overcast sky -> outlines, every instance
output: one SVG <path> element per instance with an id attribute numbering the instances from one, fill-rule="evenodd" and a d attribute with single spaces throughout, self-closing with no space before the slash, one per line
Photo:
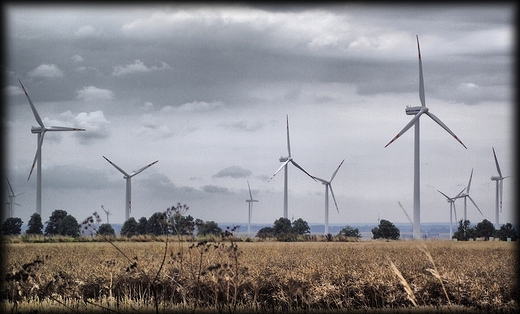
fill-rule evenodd
<path id="1" fill-rule="evenodd" d="M 42 216 L 44 222 L 56 208 L 65 210 L 81 221 L 96 210 L 106 222 L 101 206 L 111 211 L 110 223 L 124 222 L 125 179 L 103 156 L 130 173 L 158 159 L 158 163 L 132 178 L 132 213 L 136 220 L 180 203 L 189 205 L 188 214 L 205 221 L 247 223 L 248 180 L 255 200 L 251 223 L 271 223 L 283 215 L 283 171 L 267 182 L 280 165 L 279 156 L 286 156 L 286 114 L 289 118 L 291 149 L 294 160 L 311 174 L 328 180 L 341 161 L 345 159 L 332 184 L 339 207 L 339 214 L 331 201 L 329 224 L 377 223 L 378 217 L 395 222 L 408 222 L 397 202 L 401 202 L 412 218 L 413 208 L 413 127 L 385 149 L 385 145 L 413 118 L 405 114 L 405 107 L 420 105 L 416 34 L 420 41 L 427 107 L 461 139 L 466 149 L 425 114 L 421 119 L 421 223 L 449 222 L 449 205 L 437 189 L 453 197 L 466 186 L 474 168 L 470 194 L 483 213 L 483 217 L 468 200 L 467 216 L 472 223 L 495 219 L 495 182 L 489 178 L 497 173 L 491 147 L 495 148 L 503 175 L 514 174 L 513 115 L 514 5 L 445 6 L 364 6 L 351 4 L 323 6 L 223 6 L 157 5 L 139 6 L 53 6 L 5 5 L 6 42 L 5 91 L 7 106 L 3 120 L 7 130 L 6 173 L 18 197 L 14 215 L 27 223 L 36 206 L 36 172 L 27 180 L 37 146 L 37 136 L 29 130 L 37 124 L 18 80 L 22 81 L 45 125 L 84 127 L 86 132 L 48 132 L 42 148 L 43 171 Z M 324 223 L 324 186 L 291 165 L 289 169 L 289 218 L 301 218 L 310 223 Z M 516 177 L 504 179 L 503 208 L 499 223 L 514 222 Z M 464 200 L 456 201 L 458 219 L 463 218 Z"/>

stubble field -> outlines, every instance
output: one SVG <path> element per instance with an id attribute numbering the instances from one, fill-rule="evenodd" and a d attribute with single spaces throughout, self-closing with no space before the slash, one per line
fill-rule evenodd
<path id="1" fill-rule="evenodd" d="M 517 283 L 517 248 L 515 242 L 501 242 L 397 241 L 393 242 L 367 241 L 363 242 L 314 242 L 292 243 L 266 242 L 130 242 L 58 243 L 12 243 L 4 245 L 3 312 L 59 311 L 64 312 L 172 312 L 247 312 L 378 311 L 407 312 L 411 310 L 446 312 L 472 312 L 476 311 L 517 312 L 520 292 Z"/>

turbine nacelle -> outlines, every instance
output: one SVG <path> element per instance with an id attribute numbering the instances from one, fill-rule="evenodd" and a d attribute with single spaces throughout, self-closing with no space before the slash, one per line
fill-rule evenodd
<path id="1" fill-rule="evenodd" d="M 37 126 L 32 126 L 31 129 L 31 133 L 35 134 L 37 133 L 41 133 L 43 132 L 41 127 L 39 126 L 35 127 Z"/>
<path id="2" fill-rule="evenodd" d="M 502 179 L 500 176 L 491 176 L 491 180 L 496 181 L 498 181 Z"/>
<path id="3" fill-rule="evenodd" d="M 287 162 L 285 161 L 289 160 L 290 157 L 282 157 L 282 155 L 279 159 L 280 162 Z"/>
<path id="4" fill-rule="evenodd" d="M 409 115 L 417 115 L 421 110 L 422 109 L 426 107 L 418 106 L 407 106 L 405 110 L 406 114 Z"/>

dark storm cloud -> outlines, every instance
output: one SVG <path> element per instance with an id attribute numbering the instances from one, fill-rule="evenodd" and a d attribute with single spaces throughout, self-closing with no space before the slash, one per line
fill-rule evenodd
<path id="1" fill-rule="evenodd" d="M 251 175 L 251 171 L 240 167 L 238 166 L 231 166 L 229 167 L 224 169 L 218 172 L 217 174 L 213 175 L 213 178 L 220 178 L 224 177 L 237 178 L 242 178 L 247 177 Z"/>
<path id="2" fill-rule="evenodd" d="M 207 193 L 222 194 L 230 194 L 231 192 L 228 188 L 216 186 L 214 185 L 206 185 L 202 187 L 203 191 Z"/>

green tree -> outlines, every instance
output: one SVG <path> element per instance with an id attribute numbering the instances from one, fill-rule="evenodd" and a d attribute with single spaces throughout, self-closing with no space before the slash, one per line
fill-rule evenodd
<path id="1" fill-rule="evenodd" d="M 501 240 L 506 242 L 507 238 L 511 238 L 512 241 L 517 241 L 518 237 L 517 231 L 515 229 L 511 223 L 507 223 L 503 225 L 502 225 L 499 230 L 496 231 L 496 236 Z"/>
<path id="2" fill-rule="evenodd" d="M 475 238 L 476 237 L 476 233 L 475 228 L 471 227 L 470 225 L 470 221 L 468 220 L 462 220 L 462 218 L 459 222 L 459 225 L 456 232 L 455 231 L 452 237 L 453 239 L 457 239 L 459 241 L 467 241 L 471 238 Z"/>
<path id="3" fill-rule="evenodd" d="M 489 238 L 493 236 L 496 231 L 494 226 L 491 222 L 486 219 L 485 218 L 482 222 L 478 223 L 475 229 L 476 233 L 476 237 L 484 237 L 486 241 L 490 239 Z"/>
<path id="4" fill-rule="evenodd" d="M 379 224 L 378 227 L 376 227 L 372 229 L 373 237 L 374 239 L 378 239 L 380 238 L 385 239 L 398 240 L 400 236 L 400 232 L 399 230 L 394 224 L 387 220 L 383 219 L 381 219 Z"/>
<path id="5" fill-rule="evenodd" d="M 358 229 L 359 228 L 354 228 L 350 226 L 347 225 L 346 227 L 340 230 L 337 236 L 349 237 L 353 237 L 358 239 L 362 237 Z"/>
<path id="6" fill-rule="evenodd" d="M 131 237 L 138 234 L 137 229 L 137 222 L 134 217 L 130 217 L 127 221 L 125 221 L 121 229 L 120 233 L 122 236 Z"/>
<path id="7" fill-rule="evenodd" d="M 146 217 L 141 217 L 138 222 L 137 225 L 137 233 L 141 235 L 142 235 L 146 234 L 147 230 L 147 225 L 148 221 Z"/>
<path id="8" fill-rule="evenodd" d="M 76 219 L 76 218 L 71 215 L 67 215 L 62 219 L 60 221 L 58 227 L 58 234 L 60 235 L 67 236 L 76 237 L 80 236 L 81 228 Z"/>
<path id="9" fill-rule="evenodd" d="M 45 228 L 44 234 L 47 235 L 57 235 L 59 234 L 58 227 L 62 219 L 63 219 L 68 215 L 66 211 L 64 210 L 59 209 L 52 212 L 51 216 L 49 217 L 49 221 L 46 222 L 47 224 Z"/>
<path id="10" fill-rule="evenodd" d="M 311 230 L 307 222 L 302 219 L 303 218 L 298 218 L 297 220 L 293 221 L 291 229 L 291 232 L 299 235 L 310 234 L 310 230 Z"/>
<path id="11" fill-rule="evenodd" d="M 21 218 L 13 217 L 8 217 L 4 222 L 1 227 L 2 233 L 4 235 L 17 235 L 21 234 L 21 228 L 23 224 L 23 222 Z"/>
<path id="12" fill-rule="evenodd" d="M 197 224 L 197 229 L 199 237 L 200 236 L 213 235 L 217 236 L 221 234 L 222 230 L 215 221 L 206 221 L 206 222 L 201 224 Z"/>
<path id="13" fill-rule="evenodd" d="M 105 224 L 100 225 L 97 232 L 97 235 L 114 236 L 115 236 L 115 231 L 111 225 L 112 224 L 107 223 L 103 223 Z"/>
<path id="14" fill-rule="evenodd" d="M 181 215 L 174 215 L 170 220 L 171 224 L 172 234 L 177 235 L 192 235 L 195 229 L 195 219 L 190 215 L 185 216 Z"/>
<path id="15" fill-rule="evenodd" d="M 256 237 L 263 239 L 269 238 L 274 236 L 274 229 L 271 227 L 264 227 L 257 231 Z"/>
<path id="16" fill-rule="evenodd" d="M 168 230 L 167 220 L 166 213 L 164 212 L 156 212 L 149 218 L 146 227 L 146 233 L 148 234 L 159 235 L 164 235 L 169 233 Z"/>
<path id="17" fill-rule="evenodd" d="M 30 218 L 29 222 L 28 223 L 28 229 L 26 230 L 26 234 L 43 234 L 43 225 L 41 217 L 38 213 L 33 213 Z"/>
<path id="18" fill-rule="evenodd" d="M 280 217 L 280 218 L 274 221 L 273 227 L 274 235 L 276 236 L 284 234 L 288 234 L 291 233 L 292 229 L 291 222 L 288 218 Z"/>

